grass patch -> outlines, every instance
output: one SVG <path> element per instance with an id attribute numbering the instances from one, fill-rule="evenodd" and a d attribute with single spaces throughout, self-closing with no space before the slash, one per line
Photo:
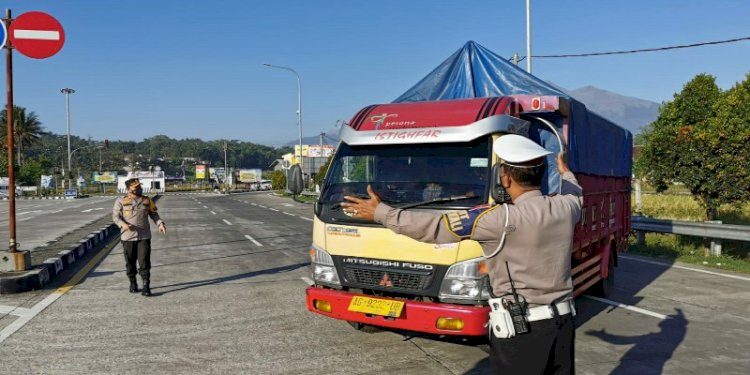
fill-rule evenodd
<path id="1" fill-rule="evenodd" d="M 644 245 L 638 245 L 632 235 L 628 253 L 638 255 L 676 261 L 725 270 L 750 274 L 750 259 L 747 254 L 748 243 L 737 241 L 722 241 L 724 256 L 707 256 L 707 240 L 696 237 L 657 233 L 646 233 Z M 738 244 L 742 247 L 737 248 Z"/>
<path id="2" fill-rule="evenodd" d="M 629 253 L 659 258 L 673 260 L 725 270 L 746 273 L 750 273 L 750 242 L 722 240 L 722 257 L 707 256 L 708 240 L 698 237 L 656 233 L 647 233 L 645 245 L 638 245 L 632 237 Z M 649 217 L 685 221 L 705 221 L 705 211 L 692 196 L 681 194 L 642 194 L 642 214 Z M 720 206 L 718 210 L 718 219 L 727 224 L 750 225 L 750 202 L 742 204 Z M 633 204 L 632 211 L 636 212 L 634 195 L 631 200 Z"/>

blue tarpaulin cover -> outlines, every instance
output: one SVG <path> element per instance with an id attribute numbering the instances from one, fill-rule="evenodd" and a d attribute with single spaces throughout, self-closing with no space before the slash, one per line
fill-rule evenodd
<path id="1" fill-rule="evenodd" d="M 632 133 L 586 109 L 585 105 L 561 90 L 521 69 L 503 58 L 471 40 L 410 89 L 396 99 L 394 103 L 459 99 L 499 96 L 526 95 L 551 95 L 566 98 L 571 102 L 569 128 L 568 163 L 574 172 L 603 176 L 630 177 L 632 172 Z M 559 148 L 551 132 L 540 126 L 531 136 L 550 150 L 555 151 Z M 556 175 L 554 156 L 548 158 L 548 175 Z M 553 191 L 557 190 L 557 178 L 549 178 L 550 185 L 542 190 Z"/>

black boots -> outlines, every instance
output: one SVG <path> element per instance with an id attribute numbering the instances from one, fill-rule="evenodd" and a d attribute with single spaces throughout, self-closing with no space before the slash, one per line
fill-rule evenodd
<path id="1" fill-rule="evenodd" d="M 150 288 L 149 282 L 144 282 L 143 288 L 141 294 L 142 296 L 146 296 L 148 297 L 152 296 L 152 294 Z"/>
<path id="2" fill-rule="evenodd" d="M 134 280 L 130 280 L 130 285 L 129 292 L 132 293 L 136 293 L 140 290 L 138 290 L 138 286 L 136 280 L 132 279 Z"/>

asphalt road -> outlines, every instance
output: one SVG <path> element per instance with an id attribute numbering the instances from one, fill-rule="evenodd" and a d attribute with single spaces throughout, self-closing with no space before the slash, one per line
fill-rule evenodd
<path id="1" fill-rule="evenodd" d="M 32 250 L 37 247 L 42 246 L 64 234 L 72 230 L 86 225 L 111 212 L 115 197 L 93 197 L 80 199 L 58 200 L 38 200 L 16 199 L 16 238 L 19 250 Z M 7 248 L 9 236 L 9 212 L 8 201 L 0 201 L 0 246 Z"/>
<path id="2" fill-rule="evenodd" d="M 482 374 L 488 372 L 488 358 L 481 346 L 420 337 L 406 337 L 398 333 L 373 329 L 358 332 L 347 324 L 306 312 L 303 293 L 310 273 L 307 249 L 311 235 L 311 206 L 263 193 L 228 195 L 165 196 L 157 203 L 170 232 L 153 237 L 152 286 L 156 297 L 148 298 L 128 293 L 120 244 L 116 244 L 80 274 L 85 276 L 74 288 L 0 296 L 0 374 L 302 374 L 325 373 L 348 374 Z M 618 306 L 585 297 L 578 299 L 576 369 L 579 374 L 703 374 L 708 373 L 745 374 L 750 366 L 750 327 L 750 278 L 653 263 L 647 259 L 629 257 L 621 259 L 617 272 L 617 287 L 611 300 L 625 305 Z"/>

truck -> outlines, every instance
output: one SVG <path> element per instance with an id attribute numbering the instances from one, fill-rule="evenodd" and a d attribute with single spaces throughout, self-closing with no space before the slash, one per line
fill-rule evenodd
<path id="1" fill-rule="evenodd" d="M 555 195 L 560 189 L 560 179 L 556 169 L 555 154 L 562 152 L 584 191 L 582 215 L 575 229 L 571 263 L 575 297 L 585 292 L 606 296 L 612 288 L 619 253 L 627 249 L 630 229 L 630 197 L 632 138 L 630 133 L 589 110 L 581 102 L 552 90 L 553 95 L 523 94 L 399 102 L 368 106 L 360 110 L 343 129 L 314 208 L 313 231 L 310 252 L 313 284 L 306 289 L 306 303 L 308 311 L 328 317 L 346 321 L 358 328 L 367 325 L 447 336 L 486 336 L 490 294 L 486 263 L 479 242 L 468 240 L 445 244 L 427 244 L 395 233 L 379 224 L 347 216 L 340 204 L 344 195 L 366 196 L 367 185 L 371 186 L 384 203 L 404 209 L 441 213 L 465 211 L 479 205 L 493 205 L 511 201 L 498 183 L 499 161 L 492 149 L 494 140 L 507 134 L 519 134 L 530 138 L 555 153 L 547 157 L 547 168 L 542 186 L 542 193 Z M 426 191 L 435 192 L 434 186 L 440 186 L 438 195 L 427 196 Z"/>

